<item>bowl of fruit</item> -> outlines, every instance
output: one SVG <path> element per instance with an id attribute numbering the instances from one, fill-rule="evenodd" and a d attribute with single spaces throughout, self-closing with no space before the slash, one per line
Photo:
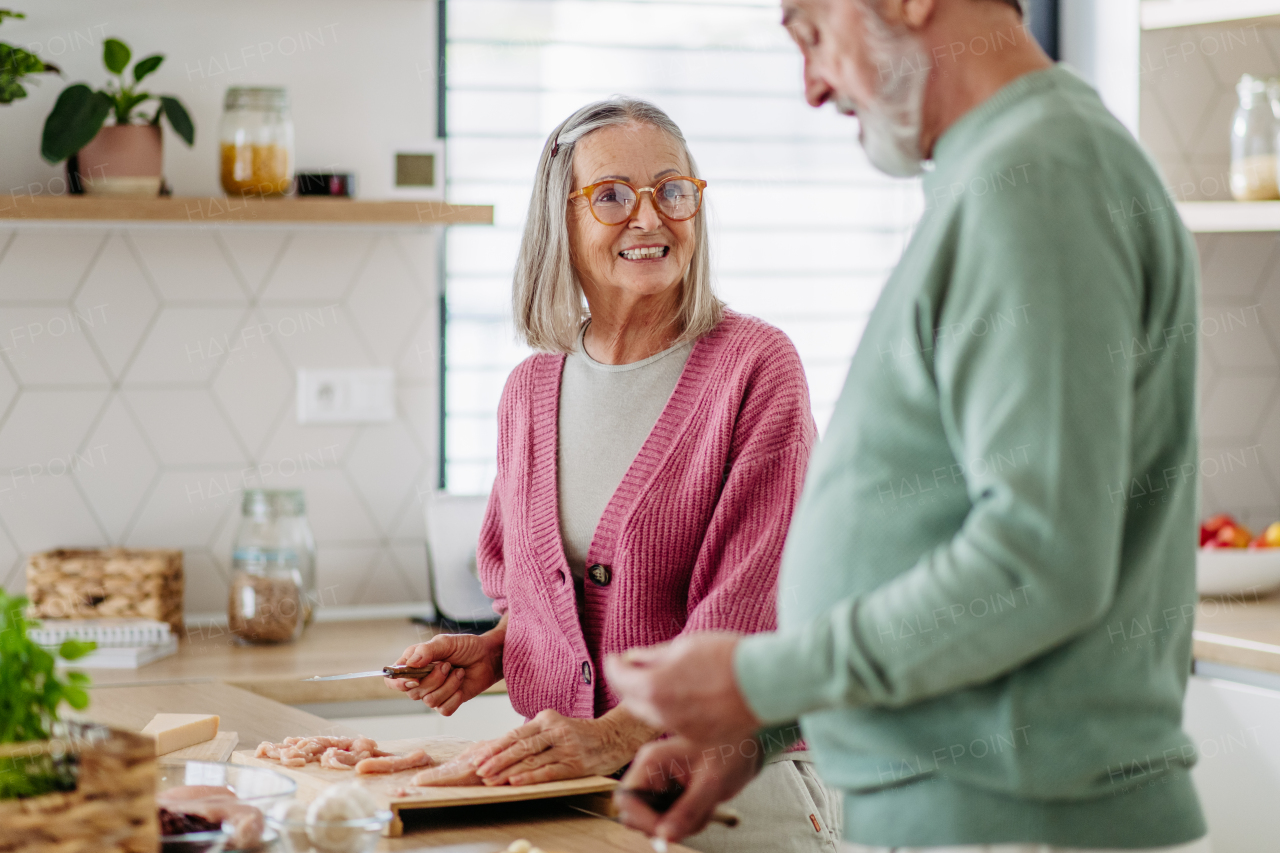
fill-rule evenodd
<path id="1" fill-rule="evenodd" d="M 1271 591 L 1280 586 L 1280 522 L 1273 522 L 1257 537 L 1244 525 L 1229 515 L 1214 515 L 1200 525 L 1200 550 L 1197 555 L 1197 590 L 1201 596 L 1225 596 L 1246 593 L 1259 594 Z"/>

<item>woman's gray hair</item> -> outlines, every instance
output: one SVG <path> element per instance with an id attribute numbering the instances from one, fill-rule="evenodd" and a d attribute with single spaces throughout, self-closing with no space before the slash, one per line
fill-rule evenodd
<path id="1" fill-rule="evenodd" d="M 541 351 L 567 353 L 575 350 L 581 325 L 589 316 L 579 279 L 573 267 L 568 227 L 569 197 L 574 188 L 573 164 L 575 143 L 601 128 L 636 123 L 651 125 L 669 134 L 680 146 L 687 161 L 690 177 L 701 177 L 681 131 L 665 112 L 648 101 L 619 96 L 582 107 L 558 126 L 547 139 L 539 159 L 529 211 L 515 269 L 513 292 L 513 310 L 516 332 L 530 347 Z M 681 329 L 674 343 L 694 340 L 710 332 L 723 318 L 723 303 L 715 296 L 711 282 L 708 232 L 704 209 L 694 220 L 695 247 L 682 286 L 679 312 L 671 321 Z"/>

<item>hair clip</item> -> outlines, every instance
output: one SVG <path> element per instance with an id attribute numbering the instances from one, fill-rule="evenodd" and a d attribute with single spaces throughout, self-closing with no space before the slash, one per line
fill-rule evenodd
<path id="1" fill-rule="evenodd" d="M 557 155 L 560 145 L 559 145 L 558 138 L 554 143 L 549 157 L 553 158 Z"/>

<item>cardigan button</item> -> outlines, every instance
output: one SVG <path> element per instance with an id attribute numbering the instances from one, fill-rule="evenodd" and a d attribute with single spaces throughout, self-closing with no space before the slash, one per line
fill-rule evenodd
<path id="1" fill-rule="evenodd" d="M 607 586 L 611 581 L 611 571 L 609 567 L 601 564 L 595 564 L 589 568 L 588 573 L 592 581 L 600 586 Z"/>
<path id="2" fill-rule="evenodd" d="M 584 683 L 590 684 L 592 680 L 590 663 L 587 661 L 582 662 L 582 678 Z"/>

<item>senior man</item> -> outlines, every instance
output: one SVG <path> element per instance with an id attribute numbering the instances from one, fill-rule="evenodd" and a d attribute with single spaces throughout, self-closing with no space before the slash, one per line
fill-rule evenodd
<path id="1" fill-rule="evenodd" d="M 675 735 L 640 752 L 623 788 L 684 787 L 683 796 L 662 816 L 624 792 L 617 796 L 626 821 L 662 838 L 677 839 L 701 826 L 715 802 L 733 795 L 760 766 L 761 755 L 803 734 L 825 779 L 845 791 L 845 835 L 856 849 L 1207 849 L 1204 822 L 1188 770 L 1196 753 L 1179 725 L 1190 657 L 1196 491 L 1195 349 L 1180 330 L 1196 327 L 1198 280 L 1195 245 L 1167 204 L 1157 170 L 1089 86 L 1047 58 L 1027 33 L 1014 0 L 784 0 L 784 23 L 804 53 L 806 99 L 859 117 L 863 144 L 875 166 L 894 175 L 925 173 L 926 213 L 867 323 L 824 441 L 815 453 L 783 555 L 778 632 L 746 637 L 707 633 L 609 660 L 608 678 L 635 714 Z"/>

